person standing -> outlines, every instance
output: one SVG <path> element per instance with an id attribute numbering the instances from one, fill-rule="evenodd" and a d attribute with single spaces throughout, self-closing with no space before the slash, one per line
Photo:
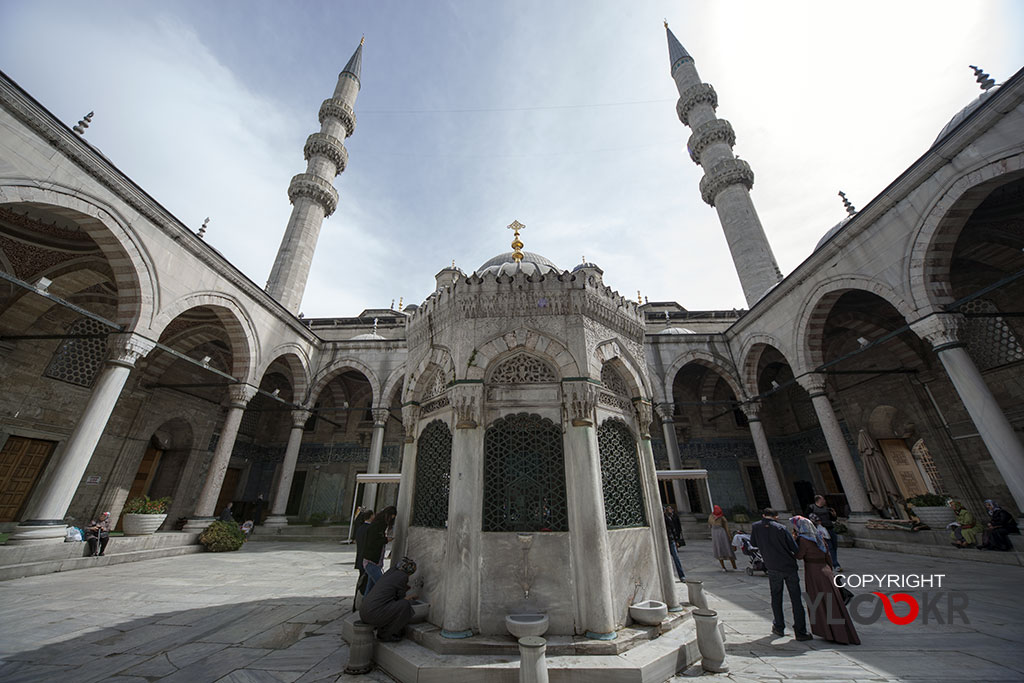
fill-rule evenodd
<path id="1" fill-rule="evenodd" d="M 255 503 L 255 510 L 254 519 L 255 525 L 259 526 L 262 525 L 263 517 L 263 512 L 265 505 L 265 500 L 263 494 L 260 492 Z"/>
<path id="2" fill-rule="evenodd" d="M 353 604 L 353 611 L 358 610 L 365 591 L 367 576 L 363 563 L 365 542 L 368 530 L 374 517 L 374 512 L 371 508 L 360 511 L 355 520 L 356 527 L 354 534 L 354 540 L 356 548 L 355 567 L 358 572 L 358 576 Z"/>
<path id="3" fill-rule="evenodd" d="M 843 571 L 838 561 L 837 551 L 838 545 L 834 529 L 834 525 L 837 519 L 837 515 L 835 509 L 827 506 L 826 498 L 822 494 L 817 494 L 814 499 L 814 503 L 808 508 L 808 517 L 812 514 L 817 515 L 822 525 L 828 533 L 828 537 L 827 544 L 835 573 Z"/>
<path id="4" fill-rule="evenodd" d="M 364 597 L 373 587 L 374 583 L 380 579 L 384 572 L 383 568 L 384 554 L 387 543 L 391 540 L 387 535 L 387 531 L 392 525 L 397 516 L 397 510 L 393 505 L 385 508 L 375 515 L 372 522 L 367 529 L 364 543 L 362 560 L 364 569 L 367 575 L 366 587 L 364 591 Z"/>
<path id="5" fill-rule="evenodd" d="M 725 567 L 724 562 L 727 558 L 731 563 L 732 569 L 736 569 L 735 555 L 730 542 L 728 523 L 720 506 L 714 505 L 712 514 L 709 516 L 708 523 L 711 528 L 714 557 L 719 561 L 724 572 L 728 571 Z"/>
<path id="6" fill-rule="evenodd" d="M 797 543 L 798 549 L 795 558 L 804 561 L 804 582 L 811 610 L 811 632 L 823 639 L 844 644 L 860 644 L 860 640 L 839 590 L 835 585 L 828 548 L 821 530 L 815 527 L 814 522 L 802 516 L 794 516 L 789 519 L 797 535 Z"/>
<path id="7" fill-rule="evenodd" d="M 377 640 L 384 642 L 396 642 L 401 640 L 404 628 L 411 620 L 414 612 L 411 602 L 416 597 L 405 595 L 409 589 L 409 577 L 416 572 L 416 563 L 404 556 L 396 565 L 382 576 L 366 594 L 359 611 L 360 620 L 365 623 L 377 627 Z"/>
<path id="8" fill-rule="evenodd" d="M 85 530 L 85 540 L 89 543 L 90 557 L 103 556 L 106 547 L 109 541 L 109 536 L 111 529 L 109 512 L 103 512 L 97 520 L 92 520 Z"/>
<path id="9" fill-rule="evenodd" d="M 668 539 L 668 543 L 671 557 L 680 582 L 685 581 L 685 574 L 679 558 L 677 548 L 682 540 L 681 523 L 677 514 L 672 505 L 667 505 L 664 509 L 665 522 Z M 683 540 L 682 544 L 686 544 Z"/>
<path id="10" fill-rule="evenodd" d="M 807 630 L 796 559 L 798 548 L 791 534 L 777 520 L 777 513 L 768 507 L 762 511 L 762 519 L 753 525 L 751 531 L 751 541 L 760 550 L 769 578 L 773 616 L 772 633 L 778 636 L 785 636 L 785 623 L 783 609 L 783 586 L 788 590 L 792 609 L 794 630 L 796 639 L 802 641 L 813 640 Z"/>

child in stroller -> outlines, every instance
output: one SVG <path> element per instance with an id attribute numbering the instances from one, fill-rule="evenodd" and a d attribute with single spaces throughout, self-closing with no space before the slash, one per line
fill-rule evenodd
<path id="1" fill-rule="evenodd" d="M 749 534 L 744 533 L 737 531 L 733 540 L 733 545 L 739 548 L 743 554 L 749 557 L 749 565 L 745 570 L 748 576 L 752 576 L 756 570 L 768 574 L 760 552 L 757 547 L 752 544 Z"/>

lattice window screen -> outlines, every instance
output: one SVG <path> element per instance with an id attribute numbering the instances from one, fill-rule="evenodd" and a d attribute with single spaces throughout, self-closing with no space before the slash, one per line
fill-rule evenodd
<path id="1" fill-rule="evenodd" d="M 601 374 L 601 381 L 604 386 L 604 388 L 619 396 L 629 397 L 631 393 L 625 381 L 617 370 L 606 362 L 602 367 Z"/>
<path id="2" fill-rule="evenodd" d="M 986 317 L 967 317 L 964 336 L 969 354 L 982 371 L 1024 359 L 1024 350 L 1002 316 L 990 315 Z M 960 312 L 967 314 L 973 313 L 996 314 L 1000 311 L 990 300 L 976 299 L 961 305 Z"/>
<path id="3" fill-rule="evenodd" d="M 491 375 L 490 382 L 510 384 L 545 382 L 555 382 L 558 378 L 552 369 L 539 358 L 521 352 L 502 362 Z"/>
<path id="4" fill-rule="evenodd" d="M 643 526 L 647 525 L 637 446 L 632 434 L 624 422 L 616 419 L 607 419 L 598 427 L 598 439 L 605 509 L 606 523 L 608 529 Z"/>
<path id="5" fill-rule="evenodd" d="M 55 352 L 44 374 L 44 376 L 80 386 L 91 387 L 107 356 L 107 342 L 105 336 L 92 338 L 69 338 L 62 341 Z M 94 320 L 87 318 L 79 318 L 68 330 L 68 335 L 105 335 L 110 332 L 109 328 Z"/>
<path id="6" fill-rule="evenodd" d="M 486 431 L 484 446 L 484 486 L 483 531 L 568 531 L 565 472 L 561 429 L 554 422 L 536 415 L 521 413 L 496 420 Z"/>
<path id="7" fill-rule="evenodd" d="M 447 527 L 450 487 L 450 479 L 452 444 L 452 434 L 447 424 L 440 420 L 433 420 L 422 430 L 417 443 L 413 509 L 411 525 L 420 527 L 443 528 Z"/>

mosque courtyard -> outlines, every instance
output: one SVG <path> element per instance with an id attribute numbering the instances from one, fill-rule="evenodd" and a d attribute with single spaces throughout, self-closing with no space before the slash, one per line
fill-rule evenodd
<path id="1" fill-rule="evenodd" d="M 252 542 L 236 553 L 205 553 L 32 577 L 0 582 L 0 679 L 8 683 L 39 681 L 233 682 L 391 681 L 380 669 L 362 677 L 343 674 L 349 648 L 340 637 L 342 618 L 349 613 L 355 577 L 352 546 L 329 544 Z M 847 573 L 945 574 L 944 588 L 966 591 L 970 601 L 965 611 L 970 623 L 895 626 L 886 620 L 858 627 L 862 646 L 836 646 L 819 639 L 803 644 L 788 637 L 771 637 L 768 580 L 762 575 L 747 576 L 744 557 L 738 558 L 738 570 L 723 573 L 712 558 L 709 541 L 693 540 L 679 552 L 689 577 L 704 580 L 710 603 L 725 624 L 730 673 L 702 676 L 724 681 L 1024 681 L 1023 634 L 1019 627 L 1024 595 L 1019 589 L 1022 567 L 861 549 L 841 549 L 841 561 Z M 698 664 L 671 680 L 678 682 L 702 675 Z M 677 584 L 685 602 L 685 587 Z"/>

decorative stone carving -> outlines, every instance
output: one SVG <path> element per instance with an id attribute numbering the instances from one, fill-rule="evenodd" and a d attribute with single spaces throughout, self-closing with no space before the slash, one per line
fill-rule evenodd
<path id="1" fill-rule="evenodd" d="M 548 382 L 554 382 L 558 380 L 556 374 L 544 361 L 537 357 L 526 353 L 519 353 L 502 362 L 491 375 L 489 383 L 498 384 L 514 384 Z"/>
<path id="2" fill-rule="evenodd" d="M 308 161 L 313 155 L 322 155 L 331 161 L 336 167 L 336 176 L 346 169 L 348 158 L 348 153 L 342 142 L 334 136 L 318 132 L 309 136 L 304 147 L 304 158 Z"/>
<path id="3" fill-rule="evenodd" d="M 717 94 L 712 86 L 706 83 L 700 83 L 689 88 L 683 92 L 678 101 L 676 108 L 678 117 L 683 124 L 689 126 L 688 119 L 690 113 L 694 106 L 702 102 L 710 105 L 713 109 L 717 109 Z"/>
<path id="4" fill-rule="evenodd" d="M 674 405 L 671 403 L 659 403 L 654 408 L 658 415 L 662 423 L 670 424 L 674 422 Z"/>
<path id="5" fill-rule="evenodd" d="M 761 411 L 763 407 L 762 401 L 752 401 L 740 404 L 740 408 L 749 421 L 759 420 Z"/>
<path id="6" fill-rule="evenodd" d="M 432 413 L 445 407 L 449 406 L 451 402 L 447 396 L 443 396 L 421 405 L 421 413 L 424 415 Z"/>
<path id="7" fill-rule="evenodd" d="M 315 175 L 301 172 L 293 177 L 289 186 L 288 193 L 290 201 L 294 204 L 297 198 L 304 197 L 311 199 L 322 206 L 326 217 L 332 215 L 338 204 L 338 194 L 334 187 L 327 181 Z"/>
<path id="8" fill-rule="evenodd" d="M 736 135 L 729 121 L 722 119 L 713 119 L 702 124 L 695 129 L 688 141 L 687 146 L 689 154 L 694 163 L 701 165 L 700 157 L 706 147 L 715 142 L 724 142 L 731 147 L 735 145 Z"/>
<path id="9" fill-rule="evenodd" d="M 230 407 L 244 408 L 248 403 L 256 394 L 258 390 L 257 387 L 243 383 L 228 385 L 228 401 Z"/>
<path id="10" fill-rule="evenodd" d="M 752 188 L 754 180 L 754 174 L 748 163 L 740 159 L 731 158 L 722 160 L 711 168 L 706 170 L 705 176 L 700 180 L 700 190 L 703 201 L 711 206 L 715 206 L 715 199 L 720 192 L 731 185 L 743 184 L 748 190 Z"/>
<path id="11" fill-rule="evenodd" d="M 416 429 L 420 412 L 420 406 L 413 404 L 409 404 L 402 407 L 402 419 L 405 437 L 404 439 L 405 443 L 413 443 L 415 440 Z"/>
<path id="12" fill-rule="evenodd" d="M 576 382 L 563 384 L 564 405 L 572 426 L 594 426 L 594 414 L 600 391 L 598 387 L 589 382 Z"/>
<path id="13" fill-rule="evenodd" d="M 625 381 L 616 369 L 607 363 L 602 366 L 601 375 L 601 380 L 605 389 L 619 396 L 631 396 L 631 392 Z"/>
<path id="14" fill-rule="evenodd" d="M 425 400 L 438 396 L 444 392 L 447 387 L 447 384 L 444 372 L 439 368 L 437 368 L 434 373 L 429 384 L 426 389 L 423 398 Z"/>
<path id="15" fill-rule="evenodd" d="M 962 344 L 962 336 L 965 320 L 962 315 L 949 313 L 930 315 L 910 325 L 913 332 L 936 348 Z"/>
<path id="16" fill-rule="evenodd" d="M 633 402 L 636 409 L 638 423 L 641 439 L 650 440 L 650 426 L 653 420 L 653 408 L 651 402 L 642 399 Z"/>
<path id="17" fill-rule="evenodd" d="M 375 408 L 371 410 L 373 418 L 374 427 L 384 427 L 386 424 L 390 416 L 390 410 L 386 408 Z"/>
<path id="18" fill-rule="evenodd" d="M 482 385 L 462 385 L 454 387 L 452 402 L 456 417 L 456 429 L 474 429 L 479 426 L 480 418 L 480 403 L 478 396 Z"/>
<path id="19" fill-rule="evenodd" d="M 327 117 L 332 117 L 341 121 L 346 130 L 346 137 L 351 136 L 353 134 L 356 123 L 356 117 L 353 111 L 344 100 L 337 98 L 330 98 L 323 102 L 319 111 L 319 121 L 322 125 L 324 121 Z"/>
<path id="20" fill-rule="evenodd" d="M 133 333 L 120 333 L 112 335 L 109 339 L 110 348 L 108 362 L 134 367 L 137 360 L 147 355 L 157 345 L 152 341 Z"/>
<path id="21" fill-rule="evenodd" d="M 801 376 L 797 378 L 798 383 L 808 392 L 811 398 L 821 395 L 826 395 L 826 379 L 825 375 L 816 373 L 809 373 Z"/>
<path id="22" fill-rule="evenodd" d="M 299 409 L 291 411 L 292 427 L 294 429 L 304 428 L 312 414 L 311 411 L 304 409 Z"/>

